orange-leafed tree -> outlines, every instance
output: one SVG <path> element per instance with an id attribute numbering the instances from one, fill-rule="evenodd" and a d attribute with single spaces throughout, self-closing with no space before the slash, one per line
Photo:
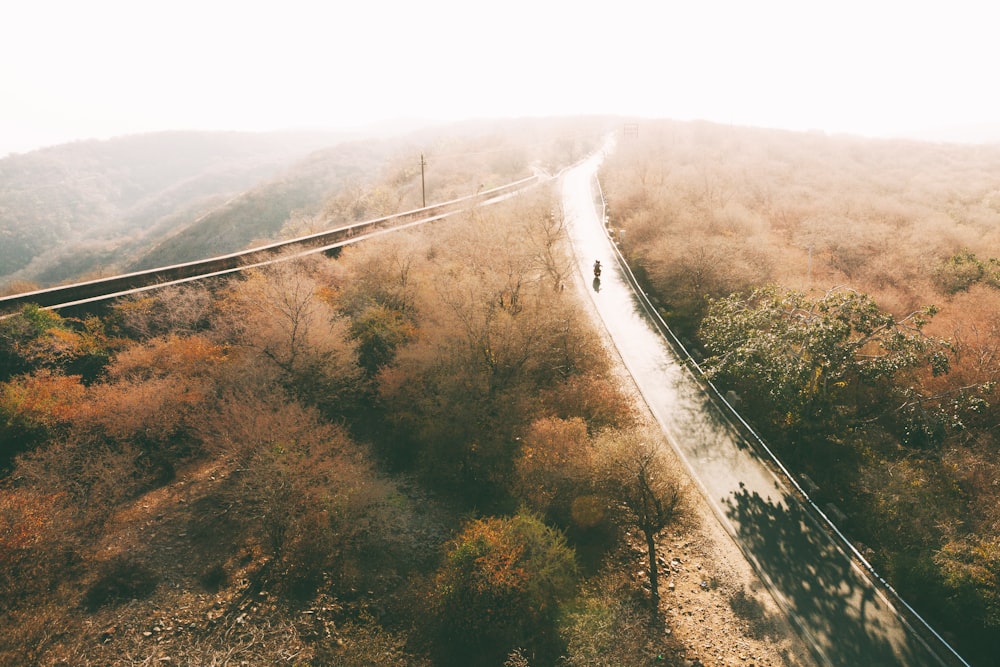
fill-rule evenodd
<path id="1" fill-rule="evenodd" d="M 520 648 L 539 657 L 541 665 L 550 663 L 560 652 L 555 623 L 561 604 L 573 594 L 576 580 L 575 555 L 560 532 L 547 526 L 534 516 L 522 514 L 507 518 L 486 518 L 471 522 L 449 546 L 444 563 L 436 576 L 433 603 L 439 661 L 446 665 L 499 665 L 511 651 Z"/>
<path id="2" fill-rule="evenodd" d="M 0 468 L 8 466 L 17 454 L 27 451 L 44 442 L 65 427 L 79 412 L 84 402 L 86 391 L 79 376 L 68 376 L 44 370 L 36 373 L 15 378 L 0 385 Z"/>
<path id="3" fill-rule="evenodd" d="M 592 517 L 576 516 L 573 510 L 579 503 L 580 499 L 590 495 L 588 470 L 589 442 L 586 423 L 580 418 L 563 419 L 555 418 L 542 418 L 533 422 L 526 430 L 522 438 L 522 446 L 516 466 L 518 495 L 533 510 L 559 525 L 566 527 L 578 522 L 591 523 Z"/>

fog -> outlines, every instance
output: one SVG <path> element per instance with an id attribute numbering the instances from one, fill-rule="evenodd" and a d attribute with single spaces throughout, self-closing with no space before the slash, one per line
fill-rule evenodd
<path id="1" fill-rule="evenodd" d="M 996 60 L 993 13 L 988 3 L 960 0 L 943 8 L 891 0 L 874 4 L 852 0 L 822 7 L 786 0 L 755 3 L 721 0 L 694 3 L 651 3 L 641 0 L 589 5 L 560 0 L 542 3 L 514 0 L 490 6 L 445 0 L 416 3 L 386 0 L 358 3 L 179 1 L 158 6 L 115 0 L 44 0 L 8 6 L 0 33 L 0 156 L 73 140 L 170 129 L 242 130 L 343 129 L 402 118 L 444 122 L 457 119 L 606 113 L 881 136 L 938 134 L 932 138 L 981 139 L 985 128 L 996 139 L 1000 102 L 989 69 Z"/>

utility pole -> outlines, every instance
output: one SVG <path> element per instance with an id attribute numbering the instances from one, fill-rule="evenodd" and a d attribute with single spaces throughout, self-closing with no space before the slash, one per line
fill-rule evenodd
<path id="1" fill-rule="evenodd" d="M 427 164 L 422 153 L 420 156 L 421 177 L 422 197 L 422 207 L 426 209 L 425 175 L 424 177 L 425 166 Z"/>

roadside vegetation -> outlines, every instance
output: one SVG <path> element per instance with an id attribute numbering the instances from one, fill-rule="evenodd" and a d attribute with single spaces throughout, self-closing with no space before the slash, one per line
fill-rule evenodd
<path id="1" fill-rule="evenodd" d="M 618 147 L 604 164 L 602 176 L 611 227 L 622 231 L 622 249 L 670 322 L 723 391 L 734 390 L 740 409 L 797 475 L 804 475 L 818 486 L 813 495 L 822 504 L 833 503 L 845 516 L 838 524 L 891 584 L 976 664 L 991 664 L 1000 653 L 1000 443 L 997 439 L 1000 324 L 1000 147 L 923 144 L 663 121 L 642 123 L 639 137 L 619 136 Z"/>
<path id="2" fill-rule="evenodd" d="M 573 290 L 554 193 L 544 190 L 417 231 L 400 232 L 345 249 L 338 258 L 295 259 L 231 279 L 166 288 L 124 301 L 83 320 L 29 307 L 0 325 L 0 664 L 171 664 L 502 665 L 685 664 L 658 603 L 657 575 L 666 563 L 647 547 L 671 538 L 686 555 L 694 517 L 683 480 L 653 433 L 644 430 Z M 564 141 L 553 162 L 580 156 L 594 146 Z M 359 198 L 365 208 L 381 197 L 375 189 Z M 348 210 L 341 194 L 329 208 Z"/>

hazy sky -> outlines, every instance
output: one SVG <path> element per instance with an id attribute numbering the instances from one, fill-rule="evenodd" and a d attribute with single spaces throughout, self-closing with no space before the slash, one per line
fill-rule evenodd
<path id="1" fill-rule="evenodd" d="M 998 11 L 986 0 L 910 1 L 882 0 L 616 0 L 600 3 L 577 0 L 508 0 L 492 3 L 463 0 L 332 0 L 326 2 L 230 0 L 11 0 L 3 10 L 0 25 L 0 155 L 71 140 L 168 129 L 236 129 L 339 128 L 394 118 L 458 119 L 476 117 L 610 113 L 888 136 L 937 126 L 1000 121 Z"/>

